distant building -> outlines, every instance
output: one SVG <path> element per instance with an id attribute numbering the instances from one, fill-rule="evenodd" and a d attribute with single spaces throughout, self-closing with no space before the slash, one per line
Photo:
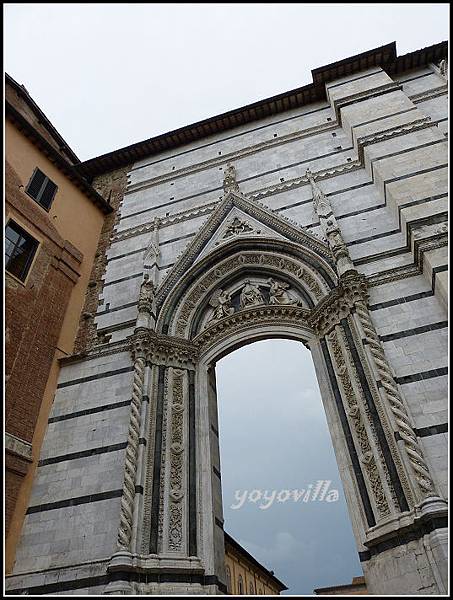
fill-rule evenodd
<path id="1" fill-rule="evenodd" d="M 314 589 L 314 593 L 316 595 L 368 595 L 368 593 L 364 576 L 353 577 L 352 583 L 348 584 Z"/>
<path id="2" fill-rule="evenodd" d="M 278 595 L 283 591 L 288 589 L 280 580 L 275 577 L 273 571 L 269 571 L 262 565 L 235 540 L 230 535 L 225 532 L 225 565 L 226 571 L 227 593 L 234 595 Z"/>
<path id="3" fill-rule="evenodd" d="M 6 391 L 5 442 L 6 450 L 6 571 L 13 568 L 16 546 L 28 505 L 33 477 L 40 457 L 45 461 L 49 451 L 44 448 L 41 456 L 41 446 L 57 385 L 60 358 L 74 353 L 74 343 L 100 237 L 106 215 L 113 213 L 112 208 L 73 167 L 79 160 L 24 88 L 6 74 L 5 91 L 6 199 L 5 203 Z M 48 483 L 56 480 L 57 474 Z"/>

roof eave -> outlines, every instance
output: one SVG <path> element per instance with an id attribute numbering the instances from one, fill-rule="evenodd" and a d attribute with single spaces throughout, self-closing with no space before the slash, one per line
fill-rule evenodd
<path id="1" fill-rule="evenodd" d="M 397 73 L 434 62 L 448 56 L 448 43 L 446 41 L 397 57 L 395 42 L 373 49 L 319 68 L 312 70 L 313 83 L 277 95 L 203 120 L 189 125 L 133 144 L 85 161 L 77 165 L 78 171 L 90 180 L 99 175 L 125 166 L 146 157 L 190 143 L 212 134 L 219 133 L 263 118 L 318 101 L 326 100 L 325 84 L 335 79 L 356 73 L 364 69 L 381 66 L 391 73 Z"/>

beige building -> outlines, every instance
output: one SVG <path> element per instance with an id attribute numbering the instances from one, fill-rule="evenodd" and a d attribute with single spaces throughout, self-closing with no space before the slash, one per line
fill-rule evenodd
<path id="1" fill-rule="evenodd" d="M 235 540 L 230 535 L 225 532 L 225 561 L 227 593 L 234 595 L 278 595 L 287 588 L 280 580 L 276 578 L 273 572 L 268 570 L 262 565 Z"/>
<path id="2" fill-rule="evenodd" d="M 354 595 L 368 595 L 368 593 L 364 576 L 359 576 L 353 578 L 351 583 L 349 584 L 318 588 L 314 590 L 315 595 L 347 595 L 345 596 Z"/>
<path id="3" fill-rule="evenodd" d="M 30 493 L 55 392 L 60 369 L 59 360 L 73 353 L 75 340 L 100 236 L 106 216 L 113 213 L 112 208 L 75 169 L 79 160 L 24 88 L 6 74 L 5 89 L 5 140 L 6 162 L 5 208 L 6 390 L 5 418 L 6 476 L 6 573 L 13 568 L 17 544 L 30 498 Z"/>

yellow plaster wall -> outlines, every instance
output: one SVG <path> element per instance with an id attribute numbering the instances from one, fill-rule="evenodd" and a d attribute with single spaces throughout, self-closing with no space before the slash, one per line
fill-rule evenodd
<path id="1" fill-rule="evenodd" d="M 256 567 L 241 557 L 234 551 L 227 547 L 225 557 L 225 565 L 230 568 L 231 576 L 231 594 L 239 594 L 239 576 L 242 575 L 244 586 L 243 595 L 251 595 L 250 590 L 250 582 L 253 582 L 254 595 L 258 595 L 261 589 L 261 594 L 266 595 L 280 595 L 278 589 L 272 585 L 271 581 Z"/>
<path id="2" fill-rule="evenodd" d="M 72 353 L 83 303 L 94 260 L 98 242 L 105 216 L 99 208 L 89 199 L 29 140 L 8 121 L 5 122 L 5 157 L 15 170 L 25 188 L 36 166 L 57 185 L 58 189 L 48 214 L 53 224 L 63 238 L 75 246 L 83 255 L 80 271 L 80 276 L 72 291 L 59 338 L 53 362 L 35 429 L 32 448 L 33 462 L 23 482 L 5 546 L 6 553 L 5 562 L 6 573 L 11 572 L 14 564 L 15 552 L 26 511 L 28 506 L 31 489 L 50 410 L 55 392 L 59 373 L 58 359 Z"/>

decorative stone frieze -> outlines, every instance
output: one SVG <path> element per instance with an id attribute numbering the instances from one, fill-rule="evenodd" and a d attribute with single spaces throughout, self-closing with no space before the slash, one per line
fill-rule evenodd
<path id="1" fill-rule="evenodd" d="M 170 434 L 171 438 L 170 449 L 169 499 L 168 530 L 168 547 L 170 551 L 181 551 L 183 546 L 183 522 L 185 487 L 185 458 L 186 454 L 185 450 L 184 419 L 185 408 L 184 403 L 184 370 L 173 369 L 173 394 L 171 408 L 171 417 Z"/>
<path id="2" fill-rule="evenodd" d="M 298 281 L 307 291 L 315 304 L 323 296 L 327 294 L 326 286 L 322 289 L 319 278 L 315 277 L 307 267 L 296 260 L 270 253 L 244 252 L 232 257 L 219 264 L 216 268 L 208 272 L 189 292 L 176 315 L 176 335 L 182 338 L 188 326 L 191 315 L 201 300 L 212 286 L 230 273 L 241 267 L 248 267 L 255 269 L 266 267 L 270 267 L 287 274 Z"/>
<path id="3" fill-rule="evenodd" d="M 387 517 L 391 513 L 388 499 L 385 494 L 386 486 L 381 478 L 379 464 L 381 469 L 385 469 L 385 464 L 381 463 L 380 455 L 372 448 L 367 430 L 370 426 L 366 412 L 364 399 L 357 381 L 354 388 L 349 371 L 353 370 L 356 375 L 350 355 L 344 355 L 346 344 L 344 340 L 340 344 L 341 326 L 329 333 L 327 337 L 336 367 L 335 371 L 340 383 L 346 402 L 346 412 L 352 425 L 352 429 L 355 433 L 355 438 L 360 449 L 360 461 L 367 476 L 366 479 L 380 518 Z M 367 420 L 367 426 L 364 425 Z"/>

